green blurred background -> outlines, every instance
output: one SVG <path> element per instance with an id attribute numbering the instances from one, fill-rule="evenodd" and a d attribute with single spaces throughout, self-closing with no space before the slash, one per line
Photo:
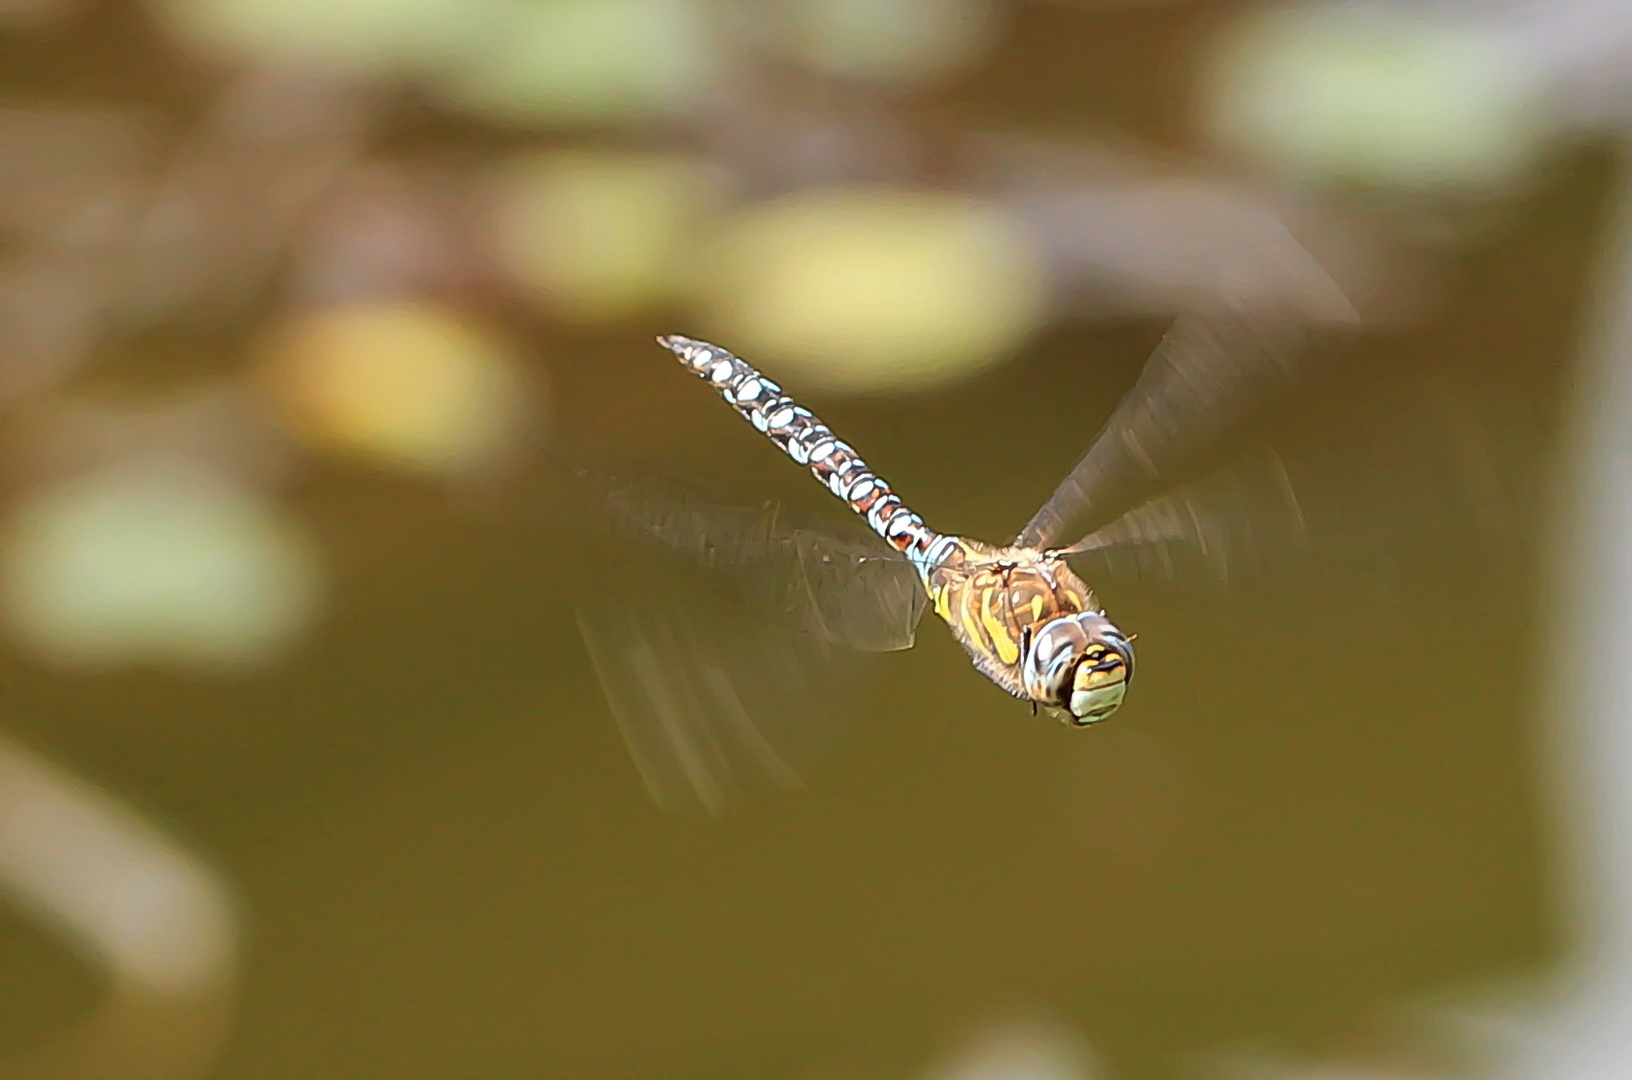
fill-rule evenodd
<path id="1" fill-rule="evenodd" d="M 0 392 L 6 473 L 0 516 L 0 681 L 7 752 L 146 832 L 99 846 L 1 786 L 0 962 L 0 1057 L 28 1076 L 409 1077 L 965 1077 L 976 1080 L 1203 1075 L 1239 1047 L 1396 1063 L 1425 1044 L 1393 1023 L 1403 1007 L 1538 974 L 1559 957 L 1559 861 L 1546 844 L 1537 733 L 1551 722 L 1542 545 L 1553 511 L 1560 407 L 1612 175 L 1496 22 L 1227 4 L 612 0 L 155 0 L 149 3 L 0 3 Z M 825 496 L 650 342 L 660 331 L 705 334 L 744 354 L 817 410 L 937 528 L 1007 538 L 1073 464 L 1177 312 L 1255 294 L 1303 306 L 1312 274 L 1289 250 L 1325 267 L 1375 327 L 1348 364 L 1255 427 L 1256 437 L 1320 443 L 1303 474 L 1309 497 L 1358 523 L 1320 568 L 1218 588 L 1133 574 L 1099 584 L 1118 621 L 1139 632 L 1140 678 L 1112 725 L 1082 733 L 1031 716 L 985 683 L 936 624 L 847 688 L 843 735 L 796 793 L 740 800 L 719 820 L 659 813 L 620 741 L 573 621 L 573 605 L 627 602 L 600 586 L 617 553 L 554 499 L 552 461 L 628 457 L 819 512 Z M 1424 379 L 1479 430 L 1447 453 L 1500 492 L 1498 519 L 1470 523 L 1427 488 L 1390 478 L 1440 468 L 1436 419 L 1399 406 Z M 94 925 L 125 917 L 204 959 L 130 973 Z"/>

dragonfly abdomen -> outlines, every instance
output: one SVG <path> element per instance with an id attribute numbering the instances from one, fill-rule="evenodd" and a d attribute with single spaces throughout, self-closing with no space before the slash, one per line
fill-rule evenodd
<path id="1" fill-rule="evenodd" d="M 709 382 L 736 411 L 775 442 L 795 462 L 807 466 L 813 475 L 868 523 L 872 530 L 915 563 L 921 563 L 938 535 L 908 508 L 884 480 L 872 472 L 858 454 L 809 411 L 785 395 L 780 387 L 743 360 L 716 346 L 675 335 L 658 338 L 695 374 Z"/>

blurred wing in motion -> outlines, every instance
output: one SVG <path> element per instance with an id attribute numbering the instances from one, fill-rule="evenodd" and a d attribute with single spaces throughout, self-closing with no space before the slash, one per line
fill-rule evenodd
<path id="1" fill-rule="evenodd" d="M 652 797 L 664 810 L 721 813 L 736 792 L 761 787 L 793 788 L 839 728 L 842 698 L 862 654 L 908 649 L 928 601 L 910 564 L 871 533 L 817 530 L 792 525 L 775 503 L 748 509 L 716 504 L 676 486 L 654 482 L 637 485 L 601 481 L 600 496 L 623 530 L 647 541 L 616 577 L 617 598 L 578 606 L 578 625 L 614 718 Z"/>
<path id="2" fill-rule="evenodd" d="M 1265 451 L 1193 484 L 1137 507 L 1061 551 L 1106 574 L 1183 578 L 1197 568 L 1221 584 L 1263 572 L 1265 560 L 1273 560 L 1281 570 L 1307 552 L 1307 525 L 1285 463 L 1275 451 Z"/>
<path id="3" fill-rule="evenodd" d="M 1220 584 L 1294 582 L 1301 571 L 1333 570 L 1366 574 L 1437 551 L 1441 566 L 1448 547 L 1470 562 L 1480 553 L 1509 556 L 1527 531 L 1526 509 L 1532 505 L 1543 443 L 1540 421 L 1524 402 L 1497 398 L 1474 387 L 1429 378 L 1396 384 L 1354 424 L 1323 425 L 1318 417 L 1308 425 L 1318 430 L 1248 454 L 1211 476 L 1145 503 L 1062 550 L 1079 558 L 1089 578 L 1135 575 L 1185 579 L 1203 576 Z"/>
<path id="4" fill-rule="evenodd" d="M 751 607 L 804 631 L 821 644 L 866 652 L 898 651 L 913 646 L 916 627 L 927 607 L 927 598 L 910 563 L 873 534 L 858 527 L 807 528 L 789 521 L 776 502 L 750 508 L 719 505 L 674 486 L 651 484 L 639 487 L 607 485 L 606 502 L 624 523 L 696 565 L 731 580 Z"/>
<path id="5" fill-rule="evenodd" d="M 721 612 L 695 596 L 679 603 L 672 595 L 667 603 L 601 610 L 579 607 L 578 624 L 615 722 L 651 795 L 663 810 L 682 812 L 700 808 L 718 816 L 735 790 L 769 785 L 786 789 L 802 787 L 797 767 L 807 762 L 833 725 L 811 678 L 811 655 L 795 639 L 773 627 Z"/>
<path id="6" fill-rule="evenodd" d="M 1018 545 L 1047 547 L 1058 543 L 1081 527 L 1095 528 L 1153 495 L 1160 484 L 1258 408 L 1287 389 L 1330 356 L 1330 342 L 1316 343 L 1316 334 L 1331 338 L 1331 329 L 1317 331 L 1291 313 L 1227 311 L 1180 316 L 1079 463 L 1015 539 Z"/>

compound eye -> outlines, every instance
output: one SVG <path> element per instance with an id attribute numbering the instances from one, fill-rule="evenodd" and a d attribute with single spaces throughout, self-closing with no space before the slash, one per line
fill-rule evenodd
<path id="1" fill-rule="evenodd" d="M 1078 650 L 1081 644 L 1081 632 L 1068 622 L 1060 621 L 1048 625 L 1030 635 L 1028 665 L 1037 684 L 1029 689 L 1043 701 L 1062 704 L 1069 690 L 1072 666 L 1079 656 Z"/>

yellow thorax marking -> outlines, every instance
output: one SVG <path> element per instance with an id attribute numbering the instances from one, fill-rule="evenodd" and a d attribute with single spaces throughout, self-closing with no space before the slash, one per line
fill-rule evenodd
<path id="1" fill-rule="evenodd" d="M 965 633 L 972 642 L 978 642 L 980 638 L 979 627 L 969 610 L 969 604 L 960 604 L 960 613 Z"/>
<path id="2" fill-rule="evenodd" d="M 1006 586 L 1000 585 L 990 585 L 982 590 L 980 615 L 1000 659 L 1006 664 L 1013 664 L 1019 657 L 1019 648 L 1010 636 L 1006 627 L 992 612 L 992 602 L 993 594 Z"/>

